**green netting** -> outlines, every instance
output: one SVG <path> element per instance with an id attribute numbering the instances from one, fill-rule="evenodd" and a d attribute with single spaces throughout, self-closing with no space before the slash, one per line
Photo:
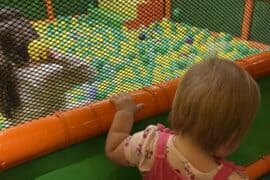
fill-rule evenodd
<path id="1" fill-rule="evenodd" d="M 269 37 L 270 28 L 268 24 L 269 24 L 270 20 L 269 18 L 270 14 L 270 5 L 269 1 L 263 0 L 256 0 L 255 3 L 255 8 L 254 12 L 253 21 L 251 29 L 251 39 L 257 41 L 263 42 L 266 43 L 270 43 L 270 35 Z"/>
<path id="2" fill-rule="evenodd" d="M 78 14 L 82 14 L 87 13 L 88 8 L 89 4 L 94 5 L 92 6 L 97 6 L 98 4 L 98 0 L 62 0 L 55 0 L 53 1 L 53 5 L 55 12 L 55 14 L 58 16 L 68 16 Z"/>
<path id="3" fill-rule="evenodd" d="M 17 9 L 23 12 L 26 17 L 32 20 L 45 19 L 47 18 L 46 10 L 45 7 L 44 0 L 31 0 L 33 1 L 25 0 L 1 0 L 0 5 L 1 8 L 10 7 L 16 8 Z"/>
<path id="4" fill-rule="evenodd" d="M 244 6 L 245 0 L 239 0 L 238 1 L 232 0 L 221 0 L 217 1 L 209 0 L 204 1 L 192 0 L 184 0 L 186 1 L 178 0 L 172 0 L 172 15 L 173 20 L 183 22 L 189 23 L 195 26 L 200 27 L 207 28 L 213 31 L 222 32 L 226 32 L 238 37 L 241 33 L 241 29 L 243 13 Z"/>
<path id="5" fill-rule="evenodd" d="M 190 65 L 201 61 L 206 57 L 216 52 L 218 57 L 234 60 L 258 53 L 262 50 L 251 47 L 248 41 L 236 39 L 232 35 L 240 35 L 244 1 L 223 1 L 217 2 L 209 1 L 205 2 L 197 1 L 172 1 L 172 19 L 163 18 L 158 21 L 154 21 L 146 26 L 142 25 L 134 29 L 128 29 L 125 23 L 138 20 L 143 6 L 139 1 L 129 2 L 121 1 L 117 2 L 105 1 L 99 2 L 92 0 L 69 1 L 53 0 L 52 5 L 56 19 L 52 21 L 45 21 L 46 11 L 44 3 L 40 1 L 34 1 L 30 3 L 19 1 L 6 1 L 0 6 L 7 7 L 16 7 L 23 12 L 39 35 L 38 39 L 32 40 L 28 47 L 29 58 L 47 67 L 42 70 L 25 70 L 18 69 L 18 72 L 25 71 L 29 82 L 24 82 L 23 77 L 19 80 L 22 87 L 21 94 L 27 94 L 30 98 L 26 98 L 25 107 L 21 107 L 16 111 L 13 119 L 2 121 L 2 127 L 8 127 L 50 114 L 58 110 L 72 108 L 101 100 L 121 92 L 126 92 L 182 76 Z M 48 48 L 76 59 L 64 58 L 50 62 L 41 62 L 45 55 Z M 33 88 L 31 81 L 38 83 L 40 87 Z M 152 12 L 153 16 L 158 16 L 159 12 Z M 253 27 L 259 27 L 254 21 Z M 96 72 L 89 75 L 91 69 Z M 165 8 L 165 1 L 161 5 Z M 79 64 L 82 68 L 75 67 Z M 213 31 L 219 33 L 214 35 Z M 149 16 L 144 18 L 153 18 Z"/>

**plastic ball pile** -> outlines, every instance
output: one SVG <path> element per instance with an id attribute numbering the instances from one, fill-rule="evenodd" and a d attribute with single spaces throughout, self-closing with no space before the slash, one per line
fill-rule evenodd
<path id="1" fill-rule="evenodd" d="M 5 128 L 4 122 L 6 121 L 6 117 L 5 119 L 0 113 L 0 130 L 4 128 Z"/>
<path id="2" fill-rule="evenodd" d="M 93 12 L 88 15 L 82 15 L 76 18 L 72 17 L 62 17 L 52 23 L 46 24 L 42 22 L 38 22 L 34 24 L 36 28 L 41 35 L 41 39 L 34 44 L 46 44 L 46 46 L 55 48 L 64 53 L 70 53 L 79 56 L 96 68 L 97 72 L 96 81 L 92 84 L 86 84 L 75 87 L 67 92 L 68 105 L 78 104 L 96 100 L 101 100 L 116 93 L 125 92 L 137 89 L 141 87 L 147 86 L 177 77 L 182 76 L 190 65 L 200 62 L 212 53 L 217 53 L 217 57 L 234 60 L 239 58 L 258 53 L 260 50 L 249 47 L 248 42 L 235 40 L 230 34 L 225 33 L 213 34 L 207 29 L 198 28 L 184 23 L 176 23 L 165 19 L 161 22 L 156 22 L 147 27 L 131 31 L 122 26 L 124 19 L 120 20 L 110 19 L 110 23 L 101 21 L 105 13 L 99 19 L 98 15 L 103 11 L 98 9 L 99 13 Z M 29 50 L 31 55 L 35 57 L 40 57 L 35 50 L 33 43 Z"/>

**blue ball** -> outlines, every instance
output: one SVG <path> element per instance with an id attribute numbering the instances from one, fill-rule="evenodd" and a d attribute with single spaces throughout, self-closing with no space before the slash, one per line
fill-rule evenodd
<path id="1" fill-rule="evenodd" d="M 147 34 L 144 32 L 142 32 L 140 33 L 138 38 L 140 39 L 138 40 L 142 40 L 142 41 L 147 39 Z"/>
<path id="2" fill-rule="evenodd" d="M 93 86 L 91 86 L 88 88 L 87 89 L 86 97 L 88 101 L 94 101 L 96 99 L 97 93 L 97 88 Z"/>
<path id="3" fill-rule="evenodd" d="M 192 43 L 193 45 L 193 38 L 189 36 L 189 37 L 186 38 L 185 42 L 191 45 Z"/>

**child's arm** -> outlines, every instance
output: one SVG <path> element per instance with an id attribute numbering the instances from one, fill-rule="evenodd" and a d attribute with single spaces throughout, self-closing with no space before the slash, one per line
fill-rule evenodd
<path id="1" fill-rule="evenodd" d="M 121 165 L 128 165 L 128 163 L 124 155 L 124 141 L 130 134 L 133 125 L 134 119 L 134 114 L 143 107 L 143 104 L 140 104 L 136 105 L 131 96 L 130 96 L 126 94 L 123 94 L 112 98 L 112 101 L 116 107 L 117 111 L 107 137 L 105 149 L 107 157 L 111 160 Z"/>
<path id="2" fill-rule="evenodd" d="M 62 82 L 69 86 L 78 85 L 88 81 L 89 85 L 95 81 L 96 74 L 96 70 L 87 62 L 83 59 L 77 56 L 69 54 L 66 54 L 60 53 L 54 50 L 50 50 L 48 53 L 48 58 L 47 62 L 50 63 L 57 64 L 63 67 L 62 69 L 61 82 Z"/>

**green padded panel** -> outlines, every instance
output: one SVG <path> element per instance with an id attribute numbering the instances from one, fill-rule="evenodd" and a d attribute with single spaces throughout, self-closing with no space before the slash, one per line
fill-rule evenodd
<path id="1" fill-rule="evenodd" d="M 225 32 L 230 33 L 233 35 L 238 36 L 241 34 L 242 14 L 243 14 L 244 0 L 221 0 L 217 1 L 211 0 L 202 1 L 196 0 L 172 0 L 172 8 L 173 20 L 180 21 L 191 24 L 198 27 L 208 28 L 212 31 Z M 179 16 L 179 18 L 176 17 Z"/>
<path id="2" fill-rule="evenodd" d="M 270 1 L 262 0 L 257 0 L 255 4 L 254 14 L 253 16 L 253 20 L 251 28 L 251 37 L 249 37 L 253 40 L 270 44 Z"/>
<path id="3" fill-rule="evenodd" d="M 87 12 L 89 3 L 93 3 L 93 5 L 97 5 L 97 0 L 54 0 L 53 3 L 53 7 L 54 5 L 55 12 L 57 16 L 67 16 L 72 15 L 85 13 Z"/>
<path id="4" fill-rule="evenodd" d="M 44 0 L 32 0 L 32 3 L 29 3 L 30 0 L 1 0 L 0 5 L 0 7 L 11 7 L 16 8 L 22 11 L 27 17 L 28 18 L 34 20 L 47 18 L 46 10 L 44 2 Z"/>
<path id="5" fill-rule="evenodd" d="M 248 163 L 257 159 L 265 155 L 270 153 L 270 146 L 269 139 L 270 135 L 268 129 L 270 126 L 269 116 L 270 98 L 270 77 L 259 80 L 259 83 L 262 95 L 262 100 L 260 110 L 255 121 L 252 125 L 250 131 L 243 142 L 240 148 L 236 153 L 232 155 L 231 159 L 241 164 L 248 164 Z"/>

